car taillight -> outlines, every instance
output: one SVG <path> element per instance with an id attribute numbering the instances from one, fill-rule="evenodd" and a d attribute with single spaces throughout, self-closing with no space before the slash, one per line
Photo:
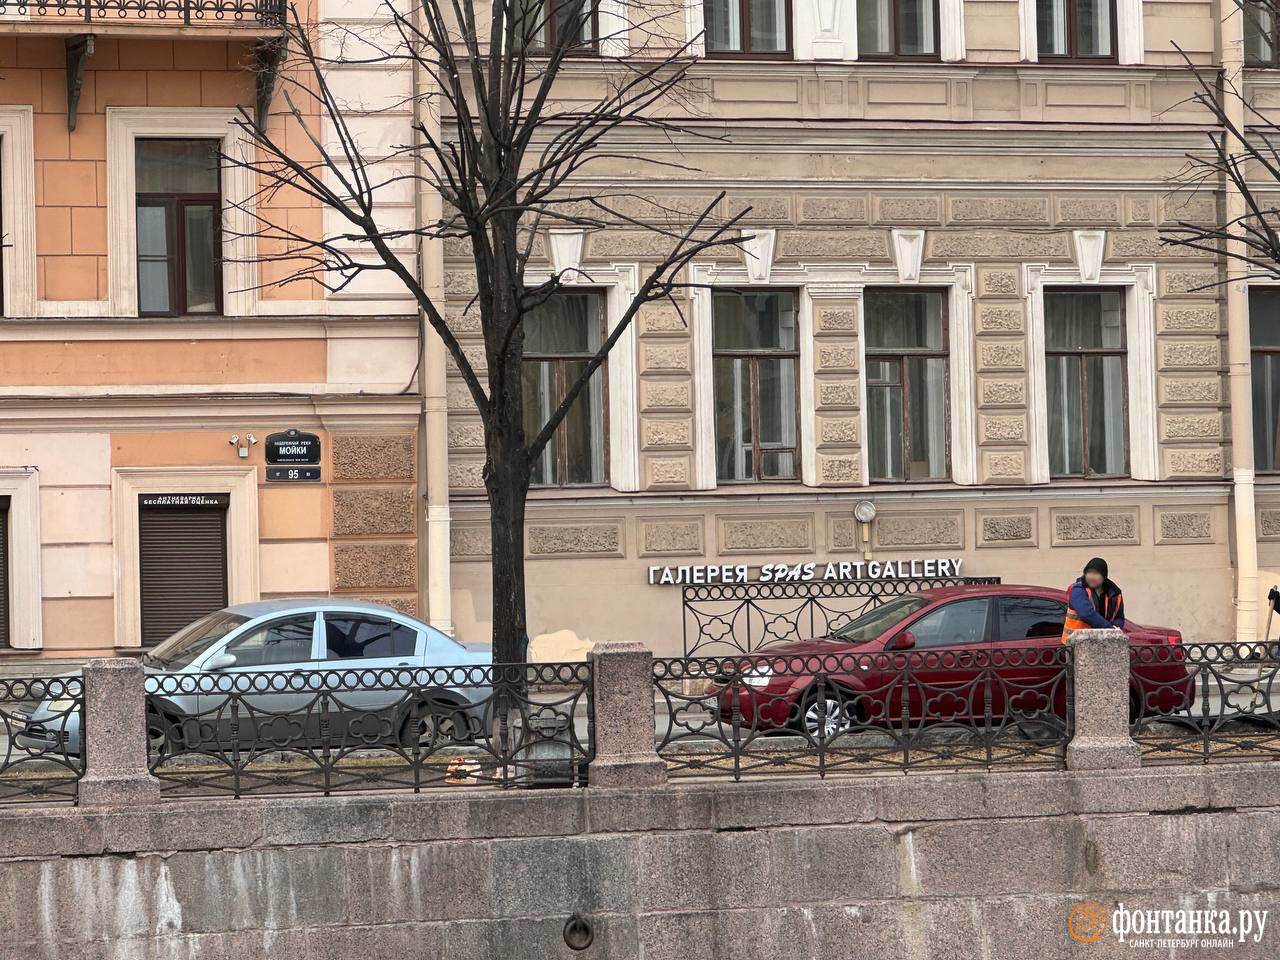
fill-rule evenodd
<path id="1" fill-rule="evenodd" d="M 1167 636 L 1165 639 L 1168 644 L 1175 645 L 1180 644 L 1182 641 L 1180 634 L 1175 633 Z"/>

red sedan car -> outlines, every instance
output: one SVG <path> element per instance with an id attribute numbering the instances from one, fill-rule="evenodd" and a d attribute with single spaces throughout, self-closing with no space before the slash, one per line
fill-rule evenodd
<path id="1" fill-rule="evenodd" d="M 1068 658 L 1060 637 L 1066 612 L 1065 590 L 1031 586 L 985 585 L 932 589 L 892 599 L 835 630 L 829 638 L 773 645 L 754 657 L 728 661 L 706 690 L 717 699 L 720 718 L 759 730 L 793 728 L 813 737 L 829 737 L 855 726 L 897 727 L 950 722 L 968 725 L 1066 717 Z M 1131 666 L 1130 716 L 1169 715 L 1193 700 L 1192 683 L 1184 666 L 1179 631 L 1128 623 L 1124 628 L 1132 644 L 1174 645 L 1177 651 Z"/>

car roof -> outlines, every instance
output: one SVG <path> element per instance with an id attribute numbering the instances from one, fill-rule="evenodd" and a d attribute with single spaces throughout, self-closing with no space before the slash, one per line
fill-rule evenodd
<path id="1" fill-rule="evenodd" d="M 1066 589 L 1030 585 L 1008 584 L 968 584 L 935 588 L 919 591 L 919 595 L 935 600 L 950 599 L 960 597 L 974 597 L 1000 595 L 1029 596 L 1051 596 L 1056 599 L 1065 599 Z"/>
<path id="2" fill-rule="evenodd" d="M 236 604 L 225 608 L 228 612 L 251 619 L 298 610 L 347 611 L 393 617 L 417 624 L 421 622 L 388 605 L 375 602 L 343 597 L 314 596 L 279 598 Z"/>

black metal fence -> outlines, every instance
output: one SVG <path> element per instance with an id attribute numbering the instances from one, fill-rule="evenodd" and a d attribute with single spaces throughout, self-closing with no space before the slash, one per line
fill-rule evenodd
<path id="1" fill-rule="evenodd" d="M 774 643 L 823 637 L 859 616 L 893 598 L 923 590 L 949 586 L 1000 584 L 999 577 L 945 577 L 924 579 L 851 580 L 699 585 L 685 585 L 682 592 L 684 656 L 688 657 L 751 654 Z"/>
<path id="2" fill-rule="evenodd" d="M 586 663 L 491 666 L 164 675 L 147 677 L 148 732 L 151 768 L 167 794 L 240 796 L 275 793 L 320 793 L 481 785 L 534 787 L 582 784 L 592 755 L 591 666 Z"/>
<path id="3" fill-rule="evenodd" d="M 30 0 L 23 2 L 0 2 L 0 16 L 15 18 L 28 17 L 35 21 L 57 18 L 93 23 L 142 21 L 179 22 L 189 25 L 212 24 L 260 24 L 266 26 L 282 25 L 286 8 L 285 0 Z"/>
<path id="4" fill-rule="evenodd" d="M 672 777 L 695 776 L 828 775 L 857 772 L 1010 768 L 1061 769 L 1072 732 L 1072 650 L 1055 644 L 1002 651 L 982 648 L 836 655 L 744 656 L 721 658 L 655 659 L 654 672 L 658 703 L 657 748 Z"/>
<path id="5" fill-rule="evenodd" d="M 79 677 L 61 677 L 47 678 L 22 677 L 0 679 L 0 735 L 4 736 L 0 754 L 0 803 L 76 801 L 84 766 L 79 747 L 83 729 L 84 700 L 83 683 Z"/>
<path id="6" fill-rule="evenodd" d="M 1130 647 L 1131 673 L 1130 719 L 1132 735 L 1141 747 L 1143 764 L 1201 763 L 1280 759 L 1280 642 L 1251 643 L 1135 644 Z"/>

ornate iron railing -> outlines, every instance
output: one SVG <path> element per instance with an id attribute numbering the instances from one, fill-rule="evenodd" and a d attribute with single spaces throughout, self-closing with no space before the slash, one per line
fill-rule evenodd
<path id="1" fill-rule="evenodd" d="M 585 663 L 492 666 L 158 675 L 146 678 L 151 769 L 167 794 L 241 796 L 272 793 L 323 793 L 477 785 L 512 786 L 578 785 L 584 782 L 593 742 L 591 667 Z"/>
<path id="2" fill-rule="evenodd" d="M 1132 737 L 1140 744 L 1143 764 L 1234 762 L 1253 760 L 1280 759 L 1280 642 L 1252 643 L 1135 644 L 1130 646 L 1131 674 L 1130 716 Z"/>
<path id="3" fill-rule="evenodd" d="M 1012 768 L 1061 769 L 1072 732 L 1072 649 L 1056 643 L 1012 649 L 963 648 L 869 654 L 761 656 L 655 659 L 654 672 L 658 704 L 657 749 L 672 776 L 724 776 L 736 779 L 766 775 L 836 774 L 893 771 Z"/>
<path id="4" fill-rule="evenodd" d="M 775 643 L 826 636 L 839 627 L 892 598 L 932 588 L 972 584 L 985 585 L 1000 584 L 1000 577 L 946 577 L 923 579 L 852 580 L 698 585 L 685 585 L 682 591 L 684 656 L 748 655 Z"/>
<path id="5" fill-rule="evenodd" d="M 79 745 L 83 727 L 84 697 L 82 680 L 78 677 L 34 678 L 0 678 L 0 734 L 3 738 L 0 755 L 0 802 L 76 801 L 84 766 Z"/>
<path id="6" fill-rule="evenodd" d="M 97 24 L 108 22 L 180 22 L 186 25 L 215 24 L 257 24 L 265 26 L 282 26 L 286 7 L 285 0 L 28 0 L 24 2 L 6 0 L 0 3 L 0 16 L 15 19 L 29 18 L 33 21 L 52 19 L 77 20 Z"/>

